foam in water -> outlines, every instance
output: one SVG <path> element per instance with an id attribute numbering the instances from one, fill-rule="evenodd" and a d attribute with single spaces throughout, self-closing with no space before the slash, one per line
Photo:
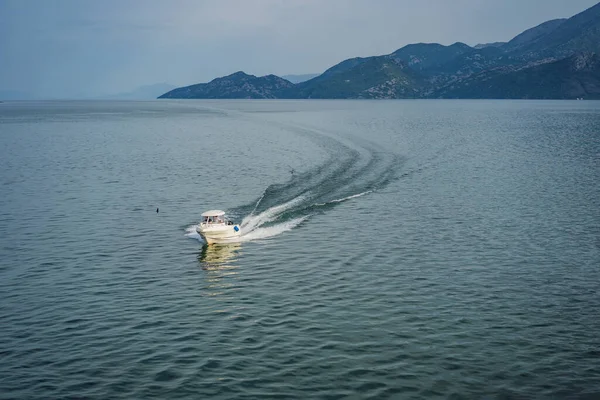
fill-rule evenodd
<path id="1" fill-rule="evenodd" d="M 241 242 L 276 236 L 297 226 L 312 215 L 325 212 L 331 207 L 343 202 L 366 195 L 384 187 L 395 178 L 402 159 L 396 155 L 368 142 L 336 139 L 321 132 L 304 129 L 299 130 L 292 127 L 292 130 L 308 137 L 324 149 L 331 156 L 322 163 L 304 172 L 293 175 L 289 182 L 281 184 L 273 184 L 267 187 L 256 201 L 230 210 L 230 214 L 241 218 L 241 236 L 230 241 Z M 186 237 L 202 240 L 194 225 L 186 230 Z"/>
<path id="2" fill-rule="evenodd" d="M 239 241 L 242 242 L 261 239 L 269 238 L 290 230 L 296 227 L 309 218 L 308 214 L 307 216 L 296 218 L 286 222 L 267 227 L 257 228 L 239 237 Z"/>
<path id="3" fill-rule="evenodd" d="M 193 225 L 185 229 L 186 233 L 185 236 L 189 238 L 196 239 L 202 241 L 202 240 L 201 236 L 197 233 L 196 228 L 199 226 L 197 225 Z"/>
<path id="4" fill-rule="evenodd" d="M 257 215 L 250 215 L 246 217 L 242 220 L 241 227 L 243 230 L 249 232 L 260 226 L 273 221 L 279 216 L 286 211 L 291 209 L 295 206 L 299 204 L 305 199 L 307 195 L 301 195 L 283 204 L 276 206 L 272 207 Z"/>

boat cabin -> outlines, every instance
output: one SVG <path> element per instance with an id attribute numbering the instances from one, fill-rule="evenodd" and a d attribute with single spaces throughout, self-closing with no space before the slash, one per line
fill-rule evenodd
<path id="1" fill-rule="evenodd" d="M 201 224 L 216 225 L 220 224 L 229 225 L 233 225 L 233 222 L 229 221 L 225 216 L 225 212 L 220 210 L 212 210 L 202 213 L 202 217 Z"/>

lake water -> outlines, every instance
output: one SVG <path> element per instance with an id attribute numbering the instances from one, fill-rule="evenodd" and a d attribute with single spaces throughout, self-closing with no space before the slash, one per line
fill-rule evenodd
<path id="1" fill-rule="evenodd" d="M 600 398 L 600 102 L 506 101 L 153 101 L 149 102 L 10 102 L 0 104 L 0 398 L 124 398 L 252 399 L 279 398 L 396 398 Z M 194 229 L 203 210 L 224 208 L 244 229 L 238 244 L 204 246 Z"/>

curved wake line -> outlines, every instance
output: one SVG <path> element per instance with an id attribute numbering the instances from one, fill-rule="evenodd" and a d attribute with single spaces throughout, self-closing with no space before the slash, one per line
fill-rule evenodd
<path id="1" fill-rule="evenodd" d="M 269 185 L 257 200 L 229 211 L 229 215 L 241 218 L 242 235 L 231 242 L 242 242 L 272 237 L 295 228 L 315 214 L 322 213 L 344 202 L 364 196 L 382 188 L 398 178 L 403 159 L 399 156 L 362 139 L 337 139 L 325 133 L 300 127 L 287 127 L 299 134 L 307 137 L 325 150 L 330 155 L 323 163 L 301 173 L 295 173 L 287 183 Z M 196 224 L 186 229 L 186 236 L 202 240 L 195 230 Z"/>
<path id="2" fill-rule="evenodd" d="M 318 203 L 314 205 L 316 206 L 325 206 L 329 204 L 338 203 L 339 203 L 352 199 L 364 196 L 373 192 L 373 190 L 369 190 L 364 192 L 353 195 L 348 196 L 344 198 L 336 199 L 329 201 L 331 202 L 325 203 Z"/>
<path id="3" fill-rule="evenodd" d="M 254 214 L 254 213 L 264 197 L 266 193 L 266 191 L 264 191 L 262 195 L 261 195 L 256 203 L 255 207 L 254 208 L 251 212 L 250 215 Z"/>

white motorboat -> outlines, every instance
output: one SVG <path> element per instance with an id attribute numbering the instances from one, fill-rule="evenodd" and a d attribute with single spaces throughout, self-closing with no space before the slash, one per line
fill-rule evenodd
<path id="1" fill-rule="evenodd" d="M 225 216 L 225 212 L 220 210 L 211 210 L 202 213 L 202 219 L 200 223 L 196 228 L 197 233 L 205 240 L 207 244 L 220 243 L 225 243 L 233 241 L 241 235 L 241 231 L 240 226 L 227 219 Z"/>

